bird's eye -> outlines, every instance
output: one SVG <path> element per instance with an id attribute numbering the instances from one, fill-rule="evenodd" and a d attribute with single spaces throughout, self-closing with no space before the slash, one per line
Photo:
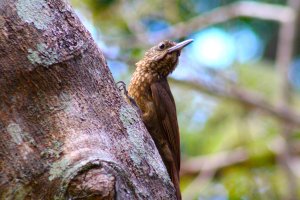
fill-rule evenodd
<path id="1" fill-rule="evenodd" d="M 165 44 L 164 43 L 160 43 L 162 44 L 159 44 L 159 49 L 162 50 L 165 48 Z"/>

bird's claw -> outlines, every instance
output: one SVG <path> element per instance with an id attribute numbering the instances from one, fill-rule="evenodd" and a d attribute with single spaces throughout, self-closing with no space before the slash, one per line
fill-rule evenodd
<path id="1" fill-rule="evenodd" d="M 119 90 L 120 91 L 124 91 L 125 95 L 126 94 L 128 93 L 126 89 L 126 85 L 124 81 L 118 81 L 116 84 L 116 85 Z"/>
<path id="2" fill-rule="evenodd" d="M 125 82 L 121 81 L 118 81 L 116 84 L 116 85 L 120 92 L 124 92 L 123 93 L 127 102 L 131 104 L 133 106 L 140 116 L 142 116 L 142 113 L 140 109 L 137 104 L 133 98 L 129 96 L 128 91 L 127 91 Z"/>

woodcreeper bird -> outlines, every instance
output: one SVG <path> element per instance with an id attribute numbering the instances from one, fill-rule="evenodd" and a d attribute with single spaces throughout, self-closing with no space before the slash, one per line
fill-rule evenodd
<path id="1" fill-rule="evenodd" d="M 175 187 L 177 199 L 181 199 L 181 195 L 179 185 L 180 155 L 180 139 L 175 102 L 166 77 L 176 68 L 180 54 L 182 49 L 194 40 L 191 39 L 178 43 L 166 40 L 153 47 L 145 53 L 143 59 L 136 63 L 136 69 L 129 84 L 128 94 L 131 100 L 132 98 L 141 111 L 142 115 L 142 119 L 145 125 L 152 137 L 166 167 L 170 177 Z"/>

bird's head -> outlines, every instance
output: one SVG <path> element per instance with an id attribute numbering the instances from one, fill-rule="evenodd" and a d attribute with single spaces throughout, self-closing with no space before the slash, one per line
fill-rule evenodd
<path id="1" fill-rule="evenodd" d="M 180 55 L 182 49 L 193 41 L 194 40 L 190 39 L 179 43 L 172 42 L 174 41 L 165 40 L 161 42 L 157 45 L 148 50 L 145 54 L 144 58 L 136 64 L 139 67 L 146 68 L 149 70 L 154 71 L 163 76 L 166 76 L 172 72 L 175 68 L 178 62 L 178 58 Z"/>

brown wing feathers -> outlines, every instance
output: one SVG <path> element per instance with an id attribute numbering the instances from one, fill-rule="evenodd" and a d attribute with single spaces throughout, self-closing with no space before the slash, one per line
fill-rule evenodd
<path id="1" fill-rule="evenodd" d="M 159 81 L 151 84 L 152 96 L 158 118 L 161 123 L 162 134 L 166 139 L 168 141 L 168 145 L 170 149 L 173 154 L 173 158 L 177 169 L 177 173 L 179 173 L 180 165 L 180 141 L 178 124 L 177 119 L 176 108 L 173 96 L 172 95 L 168 83 L 166 79 L 163 79 Z"/>

